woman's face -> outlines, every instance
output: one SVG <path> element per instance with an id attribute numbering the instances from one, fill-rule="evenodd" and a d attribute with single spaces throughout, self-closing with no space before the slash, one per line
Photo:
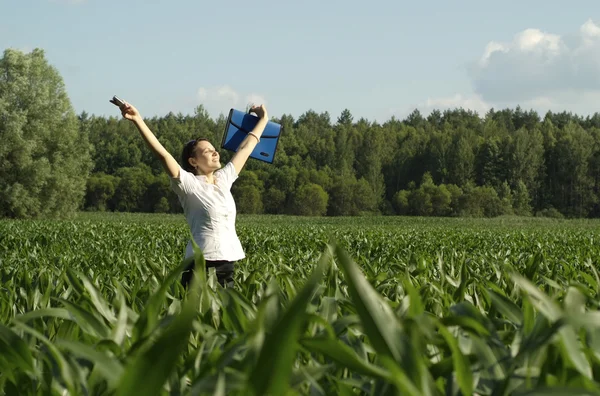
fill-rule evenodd
<path id="1" fill-rule="evenodd" d="M 194 152 L 194 156 L 190 158 L 190 161 L 197 169 L 201 174 L 207 174 L 215 171 L 221 168 L 220 160 L 220 156 L 219 154 L 211 143 L 207 141 L 199 141 L 196 145 Z"/>

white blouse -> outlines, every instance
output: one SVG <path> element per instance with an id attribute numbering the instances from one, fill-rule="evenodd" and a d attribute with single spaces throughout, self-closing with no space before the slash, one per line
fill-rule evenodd
<path id="1" fill-rule="evenodd" d="M 203 253 L 205 260 L 219 260 L 236 261 L 246 257 L 235 229 L 236 213 L 236 206 L 231 191 L 232 184 L 238 177 L 233 164 L 229 162 L 222 168 L 214 172 L 215 184 L 208 183 L 205 175 L 195 175 L 180 168 L 180 178 L 170 178 L 170 184 L 173 191 L 177 194 L 193 237 Z M 185 259 L 193 255 L 192 244 L 189 240 L 185 252 Z"/>

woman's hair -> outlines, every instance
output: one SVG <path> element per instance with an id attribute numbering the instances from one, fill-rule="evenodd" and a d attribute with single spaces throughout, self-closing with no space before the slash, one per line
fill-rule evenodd
<path id="1" fill-rule="evenodd" d="M 205 138 L 196 138 L 198 139 L 188 141 L 184 146 L 182 152 L 181 158 L 182 164 L 182 168 L 186 171 L 196 174 L 196 169 L 188 162 L 189 158 L 193 157 L 196 146 L 198 142 L 203 141 L 209 141 Z"/>

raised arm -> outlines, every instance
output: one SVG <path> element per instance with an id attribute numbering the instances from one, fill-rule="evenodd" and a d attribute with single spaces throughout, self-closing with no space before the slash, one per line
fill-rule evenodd
<path id="1" fill-rule="evenodd" d="M 254 128 L 244 139 L 240 144 L 239 148 L 233 156 L 231 160 L 235 168 L 237 174 L 239 174 L 243 168 L 250 155 L 256 146 L 268 122 L 268 116 L 267 111 L 264 105 L 254 106 L 250 109 L 250 112 L 254 112 L 259 117 L 259 121 Z"/>
<path id="2" fill-rule="evenodd" d="M 176 160 L 173 157 L 158 140 L 146 124 L 139 112 L 135 107 L 126 102 L 120 109 L 124 118 L 132 121 L 149 147 L 161 162 L 163 167 L 170 177 L 177 178 L 179 177 L 179 173 L 180 167 Z"/>

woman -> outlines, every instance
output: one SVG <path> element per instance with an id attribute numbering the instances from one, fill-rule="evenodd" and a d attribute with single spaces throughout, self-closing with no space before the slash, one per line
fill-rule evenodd
<path id="1" fill-rule="evenodd" d="M 255 127 L 241 143 L 237 151 L 225 166 L 221 167 L 219 154 L 211 143 L 206 139 L 198 139 L 188 142 L 183 148 L 181 166 L 162 145 L 147 126 L 136 108 L 125 101 L 120 108 L 124 118 L 132 121 L 150 148 L 160 161 L 170 178 L 171 187 L 178 196 L 193 237 L 203 253 L 208 268 L 215 267 L 218 280 L 222 286 L 232 287 L 235 262 L 246 257 L 235 229 L 236 206 L 230 190 L 260 138 L 268 121 L 267 111 L 264 105 L 254 106 L 249 110 L 259 116 L 259 121 Z M 192 244 L 190 240 L 186 246 L 185 259 L 191 261 L 182 276 L 182 283 L 186 288 L 192 276 L 192 270 L 194 265 Z"/>

